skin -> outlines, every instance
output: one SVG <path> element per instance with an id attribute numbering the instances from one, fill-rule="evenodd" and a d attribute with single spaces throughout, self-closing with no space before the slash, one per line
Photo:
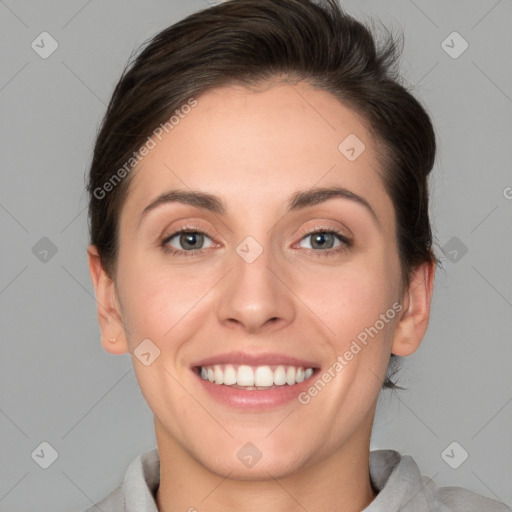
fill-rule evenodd
<path id="1" fill-rule="evenodd" d="M 416 269 L 406 290 L 401 287 L 393 205 L 382 184 L 376 143 L 358 115 L 327 92 L 300 83 L 293 86 L 281 82 L 257 91 L 233 86 L 216 89 L 197 98 L 199 104 L 138 164 L 121 212 L 118 262 L 114 280 L 104 272 L 95 246 L 88 247 L 89 265 L 98 303 L 98 315 L 104 349 L 113 354 L 131 353 L 138 382 L 155 418 L 155 430 L 161 461 L 161 478 L 157 496 L 158 510 L 170 512 L 194 509 L 213 511 L 360 511 L 375 498 L 368 471 L 370 436 L 378 397 L 391 352 L 404 357 L 416 351 L 427 329 L 435 268 L 427 262 Z M 365 327 L 371 326 L 397 301 L 403 308 L 306 406 L 295 401 L 273 409 L 256 412 L 238 411 L 213 400 L 189 367 L 199 359 L 234 350 L 255 353 L 277 352 L 317 362 L 322 369 L 328 369 Z M 139 224 L 140 212 L 162 192 L 175 188 L 198 190 L 219 196 L 228 208 L 225 214 L 216 214 L 187 204 L 168 203 L 151 210 Z M 377 223 L 364 207 L 348 199 L 336 198 L 296 211 L 285 213 L 286 202 L 295 191 L 333 185 L 343 187 L 367 199 L 378 219 Z M 208 236 L 196 246 L 205 249 L 201 255 L 174 255 L 164 252 L 161 240 L 185 226 L 186 220 Z M 332 248 L 318 248 L 311 233 L 337 229 L 354 243 L 335 253 L 343 243 L 329 238 Z M 147 367 L 132 354 L 141 341 L 148 338 L 160 349 L 160 356 Z M 349 161 L 337 147 L 350 134 L 355 134 L 367 147 L 355 161 Z M 240 257 L 235 249 L 249 235 L 261 245 L 263 253 L 251 264 Z M 247 469 L 236 454 L 249 441 L 263 454 L 257 464 Z M 186 251 L 177 236 L 167 244 Z"/>

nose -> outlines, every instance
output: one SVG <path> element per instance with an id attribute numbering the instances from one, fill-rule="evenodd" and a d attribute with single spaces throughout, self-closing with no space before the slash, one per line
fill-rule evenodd
<path id="1" fill-rule="evenodd" d="M 264 250 L 254 261 L 248 262 L 236 252 L 233 256 L 233 267 L 221 284 L 218 291 L 217 313 L 219 321 L 225 326 L 232 329 L 239 329 L 252 334 L 283 328 L 293 322 L 296 312 L 294 305 L 292 291 L 283 270 L 279 268 L 269 252 Z"/>

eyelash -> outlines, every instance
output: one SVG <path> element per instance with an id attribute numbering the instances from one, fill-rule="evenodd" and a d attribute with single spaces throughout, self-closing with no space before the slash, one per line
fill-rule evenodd
<path id="1" fill-rule="evenodd" d="M 203 254 L 207 249 L 202 249 L 187 251 L 175 249 L 167 245 L 169 241 L 178 235 L 189 233 L 196 233 L 203 234 L 208 236 L 205 232 L 198 228 L 192 225 L 187 225 L 171 234 L 165 237 L 161 242 L 161 246 L 165 253 L 177 256 L 195 256 Z"/>
<path id="2" fill-rule="evenodd" d="M 332 228 L 319 226 L 313 230 L 302 233 L 300 241 L 309 236 L 316 234 L 333 234 L 342 244 L 339 248 L 323 250 L 307 249 L 306 250 L 316 257 L 329 256 L 333 256 L 345 251 L 353 246 L 353 242 L 342 233 Z M 204 231 L 194 226 L 188 225 L 167 236 L 162 240 L 160 245 L 165 253 L 177 256 L 195 256 L 200 255 L 207 251 L 209 248 L 186 251 L 178 249 L 175 249 L 167 245 L 170 241 L 178 235 L 189 233 L 202 234 L 211 239 Z"/>

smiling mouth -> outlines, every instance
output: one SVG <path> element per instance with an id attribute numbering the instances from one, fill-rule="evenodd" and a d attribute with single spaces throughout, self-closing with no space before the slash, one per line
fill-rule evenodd
<path id="1" fill-rule="evenodd" d="M 266 390 L 279 387 L 296 385 L 311 377 L 317 369 L 312 367 L 306 368 L 298 366 L 286 365 L 264 365 L 256 366 L 229 364 L 214 364 L 216 365 L 201 366 L 195 367 L 196 373 L 204 380 L 220 386 L 227 386 L 239 389 L 250 390 Z"/>

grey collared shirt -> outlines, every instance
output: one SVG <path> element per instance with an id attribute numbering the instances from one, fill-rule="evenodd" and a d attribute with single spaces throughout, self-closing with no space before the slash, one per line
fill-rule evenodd
<path id="1" fill-rule="evenodd" d="M 362 512 L 512 512 L 511 508 L 499 502 L 460 487 L 438 487 L 433 480 L 421 474 L 417 464 L 411 456 L 401 454 L 393 450 L 375 450 L 370 452 L 370 477 L 373 485 L 378 491 L 377 497 Z M 129 465 L 122 485 L 93 507 L 89 508 L 85 512 L 126 512 L 158 512 L 155 500 L 155 494 L 159 484 L 160 472 L 160 463 L 158 450 L 154 449 L 139 456 Z"/>

